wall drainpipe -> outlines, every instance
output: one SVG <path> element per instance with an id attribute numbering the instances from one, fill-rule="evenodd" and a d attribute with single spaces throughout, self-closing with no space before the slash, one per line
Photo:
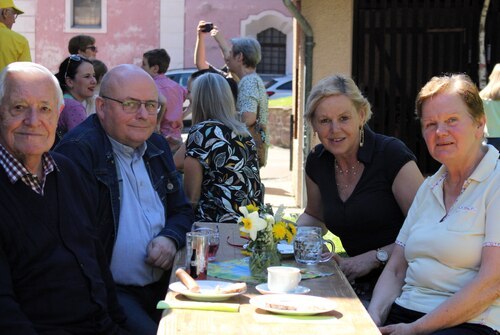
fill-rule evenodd
<path id="1" fill-rule="evenodd" d="M 312 29 L 309 23 L 299 11 L 295 5 L 291 0 L 283 0 L 283 3 L 294 17 L 296 19 L 305 35 L 305 55 L 304 53 L 305 61 L 305 87 L 304 112 L 305 110 L 305 103 L 310 92 L 312 84 L 312 61 L 314 42 L 314 38 Z M 306 157 L 310 150 L 310 132 L 307 127 L 304 127 L 304 157 Z"/>

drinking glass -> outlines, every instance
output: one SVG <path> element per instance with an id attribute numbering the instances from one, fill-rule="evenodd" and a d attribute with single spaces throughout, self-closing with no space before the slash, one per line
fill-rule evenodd
<path id="1" fill-rule="evenodd" d="M 328 261 L 332 258 L 335 250 L 335 246 L 332 241 L 323 239 L 322 234 L 322 229 L 319 227 L 304 226 L 306 227 L 297 227 L 297 232 L 294 241 L 294 253 L 295 259 L 298 263 L 310 265 Z M 331 245 L 332 251 L 327 253 L 323 253 L 323 245 L 327 243 Z"/>
<path id="2" fill-rule="evenodd" d="M 207 279 L 208 262 L 208 258 L 209 236 L 202 232 L 187 232 L 186 235 L 186 270 L 194 279 L 203 280 Z"/>
<path id="3" fill-rule="evenodd" d="M 219 247 L 220 241 L 220 236 L 218 224 L 214 222 L 194 222 L 191 230 L 195 232 L 200 232 L 209 235 L 209 242 L 208 261 L 214 261 L 217 252 Z"/>

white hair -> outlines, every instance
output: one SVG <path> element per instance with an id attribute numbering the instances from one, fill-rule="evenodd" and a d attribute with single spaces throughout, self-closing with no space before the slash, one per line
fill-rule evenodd
<path id="1" fill-rule="evenodd" d="M 31 73 L 38 72 L 44 74 L 51 79 L 55 90 L 57 101 L 57 110 L 60 110 L 64 102 L 63 94 L 57 79 L 48 69 L 41 65 L 36 63 L 28 62 L 15 62 L 6 66 L 0 73 L 0 103 L 2 103 L 4 97 L 7 84 L 6 80 L 7 74 L 12 73 Z"/>

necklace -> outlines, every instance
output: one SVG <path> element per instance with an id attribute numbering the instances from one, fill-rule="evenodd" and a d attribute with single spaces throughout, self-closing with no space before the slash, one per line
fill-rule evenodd
<path id="1" fill-rule="evenodd" d="M 358 169 L 360 164 L 359 160 L 353 165 L 344 170 L 341 169 L 336 160 L 335 159 L 334 165 L 335 169 L 342 175 L 344 174 L 348 175 L 350 174 L 355 175 L 357 174 L 359 169 Z"/>
<path id="2" fill-rule="evenodd" d="M 339 192 L 346 192 L 349 188 L 357 183 L 357 175 L 359 171 L 360 163 L 358 160 L 356 163 L 350 167 L 344 170 L 341 169 L 336 160 L 335 159 L 334 166 L 336 175 L 336 182 L 337 188 Z M 343 179 L 346 183 L 341 183 L 339 179 Z"/>

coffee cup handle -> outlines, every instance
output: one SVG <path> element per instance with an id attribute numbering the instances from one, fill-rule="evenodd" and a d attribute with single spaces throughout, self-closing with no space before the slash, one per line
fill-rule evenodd
<path id="1" fill-rule="evenodd" d="M 331 252 L 323 253 L 321 256 L 320 262 L 326 262 L 330 260 L 333 256 L 335 252 L 335 247 L 334 243 L 330 240 L 323 240 L 324 245 L 325 243 L 329 243 L 332 248 L 332 250 Z"/>

